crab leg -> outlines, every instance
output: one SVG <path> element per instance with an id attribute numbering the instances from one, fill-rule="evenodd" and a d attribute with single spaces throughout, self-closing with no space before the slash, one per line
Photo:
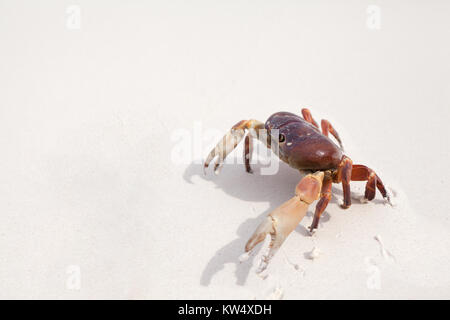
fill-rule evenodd
<path id="1" fill-rule="evenodd" d="M 304 108 L 301 110 L 303 118 L 308 122 L 312 124 L 318 129 L 319 129 L 319 127 L 317 123 L 312 116 L 312 115 L 309 109 L 305 108 Z"/>
<path id="2" fill-rule="evenodd" d="M 328 134 L 331 133 L 339 143 L 341 149 L 344 150 L 343 145 L 338 133 L 337 132 L 328 120 L 323 119 L 322 121 L 321 119 L 321 126 L 323 135 L 327 136 L 328 138 Z M 303 118 L 308 122 L 312 124 L 317 128 L 319 128 L 318 124 L 317 123 L 312 116 L 312 115 L 309 109 L 304 108 L 301 110 Z"/>
<path id="3" fill-rule="evenodd" d="M 225 159 L 230 152 L 236 148 L 236 147 L 245 135 L 245 129 L 254 129 L 256 130 L 264 128 L 264 124 L 256 120 L 242 120 L 234 125 L 228 133 L 226 133 L 216 146 L 208 155 L 204 163 L 204 171 L 206 175 L 206 169 L 214 158 L 218 157 L 215 163 L 214 167 L 214 171 L 217 175 L 223 165 Z"/>
<path id="4" fill-rule="evenodd" d="M 253 141 L 254 137 L 252 133 L 252 130 L 250 130 L 246 136 L 245 138 L 244 151 L 244 155 L 243 153 L 245 166 L 247 172 L 249 173 L 253 173 L 253 172 L 250 165 L 252 157 L 253 151 Z"/>
<path id="5" fill-rule="evenodd" d="M 316 207 L 314 216 L 313 221 L 310 227 L 310 232 L 314 232 L 314 229 L 318 228 L 319 222 L 321 216 L 328 204 L 331 199 L 332 195 L 331 193 L 332 187 L 332 179 L 330 175 L 326 174 L 323 181 L 320 197 L 320 199 L 317 204 Z"/>
<path id="6" fill-rule="evenodd" d="M 338 183 L 342 183 L 343 193 L 343 198 L 344 196 L 343 202 L 340 206 L 344 209 L 350 208 L 351 204 L 351 199 L 350 182 L 351 180 L 353 163 L 351 159 L 346 156 L 343 156 L 338 168 L 337 172 L 334 178 L 333 177 L 333 182 Z"/>
<path id="7" fill-rule="evenodd" d="M 245 246 L 245 251 L 249 252 L 259 243 L 265 239 L 266 235 L 270 234 L 271 238 L 268 254 L 264 257 L 266 265 L 275 254 L 287 237 L 296 227 L 306 214 L 308 207 L 314 200 L 318 199 L 322 188 L 322 184 L 324 177 L 324 173 L 320 171 L 313 174 L 309 174 L 302 179 L 296 187 L 295 196 L 270 213 L 266 218 L 257 228 L 254 233 Z"/>
<path id="8" fill-rule="evenodd" d="M 342 141 L 341 140 L 338 133 L 331 124 L 328 120 L 322 119 L 321 122 L 322 132 L 324 135 L 328 137 L 328 134 L 331 133 L 338 142 L 339 144 L 341 149 L 344 150 Z"/>
<path id="9" fill-rule="evenodd" d="M 385 200 L 391 205 L 393 205 L 383 183 L 373 170 L 363 165 L 353 165 L 351 176 L 351 181 L 367 181 L 364 198 L 362 198 L 366 201 L 370 201 L 374 199 L 377 188 L 382 195 Z"/>

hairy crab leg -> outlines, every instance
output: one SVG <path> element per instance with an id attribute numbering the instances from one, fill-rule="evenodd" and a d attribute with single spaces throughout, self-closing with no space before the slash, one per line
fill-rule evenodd
<path id="1" fill-rule="evenodd" d="M 256 245 L 264 240 L 267 235 L 271 236 L 268 253 L 264 258 L 265 266 L 275 254 L 287 237 L 296 227 L 306 214 L 308 207 L 313 201 L 318 199 L 322 188 L 322 184 L 324 177 L 324 173 L 320 171 L 313 174 L 306 175 L 298 184 L 295 191 L 295 196 L 270 213 L 262 223 L 257 228 L 254 233 L 248 241 L 245 247 L 246 252 L 251 251 Z"/>
<path id="2" fill-rule="evenodd" d="M 364 198 L 363 199 L 367 201 L 370 201 L 374 199 L 377 187 L 385 200 L 391 205 L 393 205 L 383 183 L 373 170 L 363 165 L 353 165 L 351 177 L 351 181 L 367 181 Z"/>
<path id="3" fill-rule="evenodd" d="M 226 133 L 216 146 L 208 155 L 204 163 L 204 171 L 206 175 L 206 169 L 214 158 L 218 157 L 215 163 L 214 167 L 214 171 L 217 175 L 223 164 L 225 159 L 230 152 L 236 148 L 236 147 L 245 135 L 245 130 L 252 129 L 258 130 L 264 128 L 264 124 L 256 120 L 242 120 L 232 127 L 230 131 Z"/>

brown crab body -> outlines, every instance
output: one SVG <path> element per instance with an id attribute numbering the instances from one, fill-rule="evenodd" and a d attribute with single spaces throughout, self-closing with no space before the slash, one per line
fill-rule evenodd
<path id="1" fill-rule="evenodd" d="M 321 170 L 336 169 L 341 161 L 343 155 L 341 149 L 333 143 L 333 141 L 323 134 L 313 125 L 302 118 L 292 113 L 286 112 L 277 112 L 268 118 L 265 124 L 265 128 L 270 133 L 277 129 L 280 137 L 278 144 L 279 148 L 279 157 L 285 162 L 295 169 L 308 170 Z"/>

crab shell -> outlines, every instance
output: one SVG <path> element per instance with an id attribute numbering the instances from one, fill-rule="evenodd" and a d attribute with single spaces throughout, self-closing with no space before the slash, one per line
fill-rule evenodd
<path id="1" fill-rule="evenodd" d="M 276 130 L 278 130 L 279 138 L 273 139 L 272 143 L 278 144 L 279 150 L 279 158 L 294 168 L 301 170 L 321 170 L 336 169 L 341 161 L 343 156 L 341 149 L 329 138 L 321 133 L 316 127 L 295 114 L 287 112 L 278 112 L 269 117 L 265 124 L 265 128 L 272 137 Z"/>

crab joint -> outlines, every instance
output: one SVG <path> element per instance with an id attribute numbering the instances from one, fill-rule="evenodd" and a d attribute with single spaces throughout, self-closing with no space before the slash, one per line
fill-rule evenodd
<path id="1" fill-rule="evenodd" d="M 304 177 L 297 185 L 295 190 L 296 196 L 300 197 L 300 200 L 309 204 L 318 199 L 320 195 L 320 191 L 322 187 L 322 184 L 324 176 L 324 172 L 320 171 L 313 174 L 310 174 Z"/>
<path id="2" fill-rule="evenodd" d="M 269 214 L 266 218 L 257 228 L 254 233 L 245 246 L 245 251 L 249 253 L 256 245 L 264 240 L 267 234 L 270 234 L 271 238 L 269 247 L 270 249 L 268 254 L 265 258 L 266 262 L 275 254 L 287 237 L 296 227 L 306 214 L 309 205 L 315 200 L 319 198 L 321 188 L 324 176 L 324 172 L 317 172 L 313 174 L 309 174 L 303 178 L 297 186 L 295 191 L 296 195 Z"/>

